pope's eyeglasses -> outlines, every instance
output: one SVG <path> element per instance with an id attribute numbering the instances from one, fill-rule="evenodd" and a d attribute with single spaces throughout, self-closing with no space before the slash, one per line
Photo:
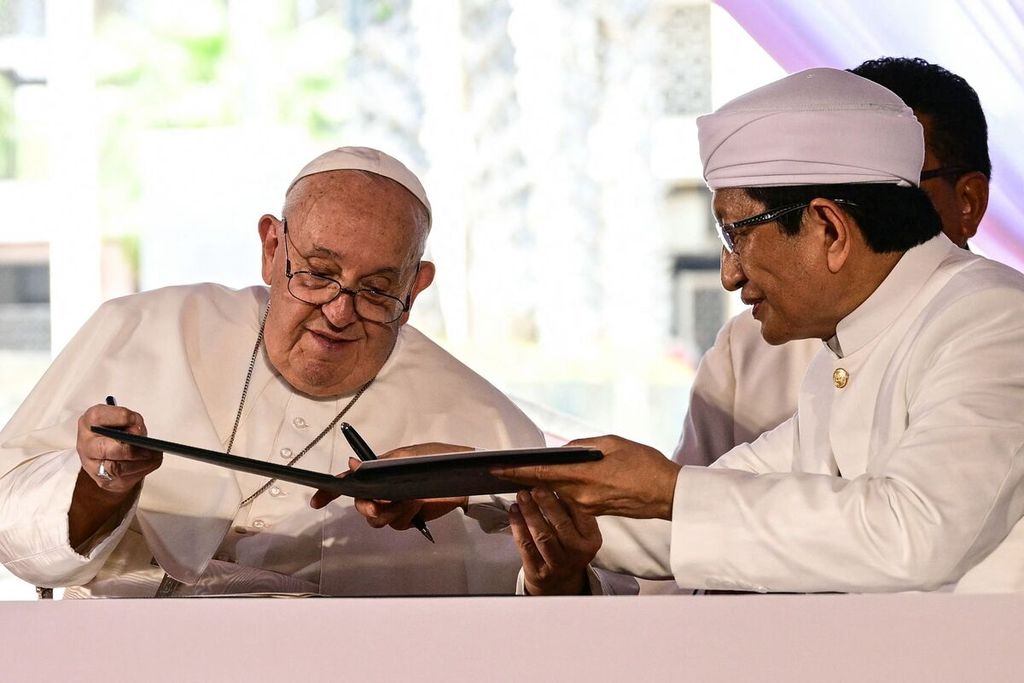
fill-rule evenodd
<path id="1" fill-rule="evenodd" d="M 282 219 L 285 250 L 285 274 L 288 280 L 288 290 L 291 295 L 302 302 L 317 306 L 325 306 L 343 294 L 352 295 L 356 314 L 368 322 L 387 324 L 394 322 L 409 308 L 410 300 L 408 295 L 404 301 L 394 296 L 373 288 L 362 287 L 357 289 L 347 288 L 333 278 L 306 270 L 293 271 L 288 253 L 289 247 L 287 218 Z"/>

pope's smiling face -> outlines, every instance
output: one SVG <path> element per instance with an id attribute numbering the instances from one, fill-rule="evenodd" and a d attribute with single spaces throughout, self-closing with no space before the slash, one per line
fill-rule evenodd
<path id="1" fill-rule="evenodd" d="M 413 303 L 417 295 L 431 283 L 434 271 L 432 263 L 419 261 L 428 226 L 425 208 L 401 185 L 389 179 L 359 171 L 330 171 L 309 176 L 299 181 L 288 194 L 285 210 L 288 229 L 288 254 L 293 272 L 302 270 L 333 278 L 348 289 L 370 288 Z M 392 323 L 370 322 L 357 314 L 352 296 L 344 293 L 321 307 L 297 300 L 288 290 L 282 222 L 266 214 L 260 219 L 264 281 L 271 286 L 271 308 L 265 326 L 265 345 L 271 364 L 296 390 L 314 397 L 330 397 L 352 393 L 375 376 L 387 360 L 395 344 L 400 326 L 408 321 L 408 310 Z"/>

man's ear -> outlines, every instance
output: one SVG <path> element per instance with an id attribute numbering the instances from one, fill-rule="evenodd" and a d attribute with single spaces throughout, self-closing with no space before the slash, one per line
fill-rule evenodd
<path id="1" fill-rule="evenodd" d="M 960 247 L 964 246 L 969 239 L 974 237 L 987 207 L 989 198 L 989 181 L 982 172 L 974 171 L 960 177 L 955 184 L 956 199 L 960 217 L 959 223 L 962 240 L 957 241 Z"/>
<path id="2" fill-rule="evenodd" d="M 822 198 L 816 198 L 810 202 L 808 209 L 808 220 L 812 221 L 816 233 L 823 235 L 822 245 L 824 249 L 826 264 L 829 271 L 834 274 L 841 270 L 849 258 L 853 245 L 855 222 L 838 204 L 830 200 Z"/>
<path id="3" fill-rule="evenodd" d="M 273 216 L 265 213 L 259 220 L 258 228 L 262 246 L 262 276 L 265 283 L 270 285 L 274 268 L 274 259 L 279 243 L 277 228 L 281 223 Z"/>
<path id="4" fill-rule="evenodd" d="M 404 324 L 408 321 L 409 314 L 418 295 L 432 284 L 436 271 L 434 263 L 428 261 L 420 261 L 416 277 L 409 295 L 409 302 L 407 310 L 400 319 L 400 324 Z"/>

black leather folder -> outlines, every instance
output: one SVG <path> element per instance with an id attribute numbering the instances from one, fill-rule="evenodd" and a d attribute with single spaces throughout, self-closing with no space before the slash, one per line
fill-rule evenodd
<path id="1" fill-rule="evenodd" d="M 128 444 L 172 454 L 232 469 L 307 486 L 357 498 L 398 501 L 411 499 L 453 497 L 513 492 L 525 486 L 491 475 L 490 468 L 499 467 L 575 463 L 599 460 L 603 457 L 599 450 L 577 447 L 540 448 L 459 452 L 416 457 L 380 459 L 361 463 L 358 469 L 350 471 L 339 477 L 330 474 L 312 471 L 138 435 L 116 429 L 92 426 L 93 432 Z"/>

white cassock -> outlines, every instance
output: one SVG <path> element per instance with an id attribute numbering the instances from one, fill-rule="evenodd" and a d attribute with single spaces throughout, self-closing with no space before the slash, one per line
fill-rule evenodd
<path id="1" fill-rule="evenodd" d="M 75 448 L 77 419 L 88 407 L 113 394 L 121 405 L 143 414 L 150 436 L 223 451 L 230 435 L 268 290 L 259 286 L 239 291 L 209 284 L 157 290 L 105 303 L 62 352 L 0 435 L 0 559 L 15 574 L 36 585 L 75 586 L 65 596 L 153 595 L 164 571 L 185 584 L 178 594 L 286 591 L 337 595 L 514 593 L 520 562 L 511 537 L 502 527 L 501 501 L 485 498 L 469 508 L 474 520 L 459 512 L 429 522 L 436 546 L 414 530 L 371 529 L 345 496 L 319 511 L 307 506 L 314 490 L 281 481 L 241 510 L 238 503 L 268 480 L 166 454 L 162 466 L 147 478 L 135 506 L 119 527 L 105 529 L 77 551 L 69 546 L 67 514 L 80 463 Z M 489 448 L 543 446 L 542 433 L 501 392 L 407 324 L 401 330 L 394 350 L 371 386 L 344 417 L 379 454 L 407 444 L 435 441 Z M 307 445 L 340 412 L 351 396 L 319 400 L 295 392 L 259 353 L 232 453 L 284 464 Z M 336 427 L 294 466 L 333 474 L 347 470 L 351 449 Z"/>
<path id="2" fill-rule="evenodd" d="M 836 337 L 813 360 L 801 387 L 797 415 L 750 444 L 739 445 L 708 468 L 683 467 L 676 482 L 672 521 L 601 518 L 604 544 L 596 562 L 606 568 L 649 577 L 672 576 L 680 586 L 711 589 L 858 592 L 948 589 L 993 592 L 1024 591 L 1024 328 L 1024 275 L 960 249 L 941 235 L 907 252 L 875 292 L 838 325 Z"/>
<path id="3" fill-rule="evenodd" d="M 728 320 L 718 334 L 714 344 L 702 357 L 695 374 L 681 436 L 671 459 L 682 465 L 708 465 L 739 444 L 751 442 L 788 419 L 796 412 L 800 384 L 813 358 L 822 349 L 823 343 L 816 339 L 805 339 L 774 346 L 764 341 L 760 331 L 761 324 L 746 311 Z"/>

